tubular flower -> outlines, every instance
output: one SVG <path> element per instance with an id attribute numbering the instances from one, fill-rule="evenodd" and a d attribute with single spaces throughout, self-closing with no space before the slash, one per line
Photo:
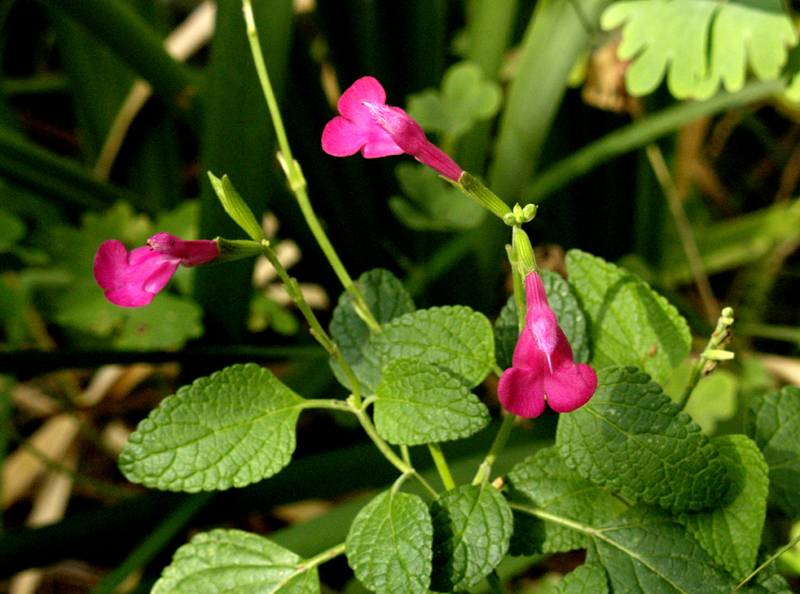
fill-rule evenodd
<path id="1" fill-rule="evenodd" d="M 555 412 L 571 412 L 584 405 L 593 395 L 597 387 L 597 377 L 595 371 L 587 365 L 574 363 L 572 349 L 563 331 L 558 325 L 556 317 L 549 305 L 542 280 L 538 273 L 532 271 L 525 279 L 527 308 L 526 323 L 515 348 L 511 367 L 504 372 L 498 385 L 498 397 L 503 407 L 511 413 L 528 418 L 538 417 L 544 410 L 546 401 Z"/>
<path id="2" fill-rule="evenodd" d="M 326 125 L 322 135 L 322 149 L 330 155 L 340 157 L 353 155 L 360 150 L 365 158 L 375 158 L 406 153 L 411 155 L 449 180 L 457 182 L 463 171 L 452 159 L 427 139 L 421 127 L 403 110 L 397 107 L 386 105 L 386 93 L 380 83 L 373 77 L 362 77 L 354 82 L 343 94 L 338 102 L 338 109 L 341 115 L 334 118 Z"/>
<path id="3" fill-rule="evenodd" d="M 95 257 L 93 269 L 96 282 L 103 288 L 107 299 L 118 306 L 127 307 L 139 307 L 149 304 L 157 293 L 163 289 L 172 277 L 179 265 L 190 267 L 209 262 L 221 255 L 216 241 L 208 240 L 185 241 L 168 233 L 161 232 L 148 239 L 147 245 L 128 252 L 123 244 L 117 240 L 108 240 L 101 244 Z"/>

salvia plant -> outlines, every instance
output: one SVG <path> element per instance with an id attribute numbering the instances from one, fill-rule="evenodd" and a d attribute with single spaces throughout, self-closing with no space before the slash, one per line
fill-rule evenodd
<path id="1" fill-rule="evenodd" d="M 691 366 L 678 399 L 666 395 L 664 387 L 691 352 L 690 327 L 675 307 L 632 272 L 580 250 L 566 253 L 566 277 L 539 268 L 525 226 L 538 214 L 534 204 L 510 206 L 427 138 L 422 126 L 404 110 L 392 105 L 379 81 L 366 75 L 354 81 L 338 100 L 338 113 L 321 132 L 321 150 L 335 157 L 380 158 L 408 154 L 450 184 L 453 209 L 483 208 L 503 224 L 515 291 L 494 323 L 481 313 L 460 304 L 419 309 L 400 280 L 384 268 L 351 278 L 311 206 L 301 165 L 293 158 L 258 42 L 249 0 L 243 2 L 253 55 L 280 145 L 279 161 L 312 233 L 344 289 L 327 330 L 319 321 L 229 177 L 209 174 L 210 182 L 228 216 L 251 238 L 186 240 L 162 231 L 131 252 L 114 238 L 100 245 L 93 272 L 108 301 L 130 309 L 151 304 L 180 266 L 224 266 L 228 260 L 264 255 L 273 264 L 349 396 L 344 399 L 304 399 L 267 369 L 255 364 L 237 364 L 204 376 L 165 399 L 134 431 L 118 462 L 127 479 L 157 489 L 194 493 L 246 486 L 279 473 L 292 462 L 299 416 L 306 409 L 325 409 L 352 416 L 396 472 L 396 481 L 365 499 L 342 541 L 305 559 L 264 536 L 235 529 L 217 529 L 198 534 L 179 548 L 153 589 L 153 593 L 320 593 L 318 566 L 343 555 L 362 587 L 379 594 L 505 590 L 502 567 L 508 558 L 586 550 L 585 561 L 556 587 L 560 593 L 779 593 L 789 588 L 761 547 L 768 500 L 794 518 L 800 515 L 797 487 L 800 455 L 800 389 L 789 387 L 768 392 L 751 403 L 745 433 L 709 437 L 685 410 L 701 379 L 734 355 L 728 348 L 734 316 L 726 307 L 700 356 Z M 719 2 L 707 0 L 633 0 L 614 3 L 601 17 L 604 28 L 622 27 L 621 58 L 634 59 L 627 73 L 629 87 L 640 94 L 651 91 L 664 79 L 676 97 L 706 98 L 721 86 L 733 91 L 741 89 L 748 68 L 761 80 L 775 79 L 784 67 L 798 34 L 776 2 Z M 554 444 L 536 444 L 523 458 L 508 443 L 517 419 L 540 417 L 547 407 L 559 413 Z M 491 446 L 467 472 L 450 468 L 441 444 L 492 432 Z M 409 110 L 423 119 L 448 100 L 448 92 L 477 76 L 470 66 L 450 71 L 441 96 L 418 96 Z M 489 406 L 472 391 L 494 376 L 503 419 L 493 424 Z M 451 141 L 463 133 L 462 118 L 438 119 L 440 136 Z M 427 450 L 437 473 L 420 472 L 413 446 Z M 679 48 L 666 43 L 662 22 L 686 32 Z M 496 110 L 496 91 L 482 88 L 475 103 Z M 683 50 L 688 40 L 710 50 L 706 60 Z M 502 180 L 504 146 L 500 145 L 493 177 Z M 747 60 L 721 43 L 748 46 Z M 735 23 L 750 22 L 747 36 Z M 492 186 L 514 187 L 512 179 Z"/>

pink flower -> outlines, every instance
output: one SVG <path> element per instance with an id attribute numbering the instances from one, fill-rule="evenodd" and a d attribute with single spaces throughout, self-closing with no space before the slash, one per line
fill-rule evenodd
<path id="1" fill-rule="evenodd" d="M 374 158 L 407 153 L 452 181 L 457 182 L 463 171 L 452 159 L 427 139 L 421 127 L 400 108 L 386 105 L 386 93 L 380 83 L 372 77 L 362 77 L 354 82 L 339 99 L 338 108 L 341 115 L 334 118 L 326 125 L 322 135 L 322 146 L 324 151 L 331 155 L 340 157 L 353 155 L 360 150 L 365 158 Z"/>
<path id="2" fill-rule="evenodd" d="M 556 317 L 549 305 L 542 280 L 538 273 L 532 271 L 525 280 L 527 307 L 526 324 L 519 338 L 513 355 L 512 366 L 503 373 L 498 386 L 498 397 L 503 407 L 511 413 L 528 418 L 538 417 L 544 410 L 546 401 L 555 412 L 570 412 L 584 405 L 593 395 L 597 386 L 597 377 L 595 371 L 587 365 L 574 363 L 571 347 L 563 331 L 558 325 Z"/>
<path id="3" fill-rule="evenodd" d="M 209 262 L 221 255 L 216 241 L 206 240 L 184 241 L 168 233 L 161 232 L 148 239 L 148 246 L 137 248 L 129 253 L 121 242 L 112 239 L 102 243 L 95 257 L 93 269 L 96 282 L 103 288 L 106 298 L 114 304 L 124 307 L 139 307 L 149 304 L 157 293 L 163 289 L 169 281 L 179 265 L 190 267 Z"/>

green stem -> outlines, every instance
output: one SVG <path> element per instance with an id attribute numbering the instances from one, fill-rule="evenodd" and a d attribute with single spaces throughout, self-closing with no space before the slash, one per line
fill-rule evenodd
<path id="1" fill-rule="evenodd" d="M 296 279 L 292 278 L 280 262 L 266 239 L 261 241 L 262 252 L 278 273 L 284 284 L 284 288 L 300 310 L 310 327 L 310 332 L 314 337 L 338 363 L 348 378 L 357 407 L 361 407 L 361 394 L 359 381 L 338 347 L 328 335 L 307 303 Z"/>
<path id="2" fill-rule="evenodd" d="M 721 93 L 706 101 L 680 103 L 617 130 L 575 152 L 565 159 L 552 166 L 536 177 L 535 181 L 524 190 L 520 202 L 533 202 L 540 203 L 544 198 L 598 166 L 618 156 L 647 145 L 666 135 L 673 133 L 689 122 L 740 106 L 754 102 L 779 93 L 785 88 L 785 82 L 781 80 L 755 83 L 747 86 L 737 93 Z"/>
<path id="3" fill-rule="evenodd" d="M 259 40 L 250 0 L 242 0 L 249 42 L 260 82 L 271 116 L 280 148 L 279 159 L 308 226 L 343 286 L 353 300 L 355 310 L 373 332 L 380 331 L 380 325 L 374 317 L 325 233 L 311 205 L 307 192 L 307 184 L 299 164 L 293 157 L 275 95 L 269 77 Z"/>
<path id="4" fill-rule="evenodd" d="M 352 411 L 358 419 L 362 427 L 373 442 L 390 463 L 396 467 L 401 473 L 412 475 L 418 480 L 423 487 L 431 493 L 433 497 L 438 497 L 438 493 L 430 485 L 412 466 L 399 457 L 378 433 L 374 425 L 364 409 L 352 407 Z"/>
<path id="5" fill-rule="evenodd" d="M 302 573 L 319 565 L 335 558 L 341 555 L 345 552 L 345 542 L 325 550 L 321 553 L 305 561 L 299 565 L 296 574 Z"/>
<path id="6" fill-rule="evenodd" d="M 118 586 L 133 573 L 142 568 L 166 547 L 175 537 L 209 501 L 216 493 L 201 493 L 188 496 L 184 502 L 146 537 L 122 563 L 111 573 L 104 578 L 99 585 L 92 590 L 90 594 L 113 594 Z"/>
<path id="7" fill-rule="evenodd" d="M 507 442 L 516 419 L 515 415 L 508 413 L 504 418 L 501 426 L 487 456 L 481 464 L 472 482 L 473 485 L 478 485 L 488 480 L 490 475 L 492 466 L 503 449 Z"/>
<path id="8" fill-rule="evenodd" d="M 449 467 L 442 451 L 439 443 L 429 443 L 428 447 L 440 477 L 445 488 L 449 490 L 455 489 L 456 485 L 451 473 Z"/>

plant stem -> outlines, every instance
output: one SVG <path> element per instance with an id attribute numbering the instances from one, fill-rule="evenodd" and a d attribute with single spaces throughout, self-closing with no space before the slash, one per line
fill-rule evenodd
<path id="1" fill-rule="evenodd" d="M 503 449 L 509 437 L 516 419 L 514 414 L 506 413 L 501 426 L 488 454 L 480 466 L 472 482 L 473 485 L 478 485 L 483 482 L 488 480 L 490 475 L 492 466 Z"/>
<path id="2" fill-rule="evenodd" d="M 296 279 L 292 278 L 280 262 L 267 240 L 261 240 L 262 252 L 278 273 L 284 284 L 284 288 L 300 310 L 310 327 L 310 332 L 315 338 L 338 363 L 348 378 L 354 399 L 357 407 L 361 407 L 361 398 L 360 385 L 357 378 L 338 347 L 328 335 L 307 303 Z"/>
<path id="3" fill-rule="evenodd" d="M 451 490 L 455 488 L 456 485 L 453 478 L 446 460 L 442 451 L 439 443 L 429 443 L 428 445 L 431 455 L 441 479 L 444 486 L 447 490 Z"/>
<path id="4" fill-rule="evenodd" d="M 378 433 L 372 421 L 363 408 L 356 408 L 353 404 L 352 411 L 358 419 L 362 427 L 373 442 L 390 463 L 396 467 L 401 473 L 412 475 L 419 481 L 421 485 L 429 491 L 433 497 L 438 497 L 438 493 L 430 485 L 415 469 L 396 454 L 389 445 Z"/>
<path id="5" fill-rule="evenodd" d="M 311 205 L 307 192 L 307 184 L 299 164 L 293 157 L 275 95 L 270 82 L 253 15 L 250 0 L 242 0 L 249 41 L 257 72 L 271 116 L 280 148 L 279 159 L 306 221 L 316 240 L 343 286 L 353 300 L 355 310 L 373 332 L 380 331 L 380 325 L 370 311 L 363 297 L 344 266 L 323 229 Z"/>
<path id="6" fill-rule="evenodd" d="M 345 552 L 345 542 L 325 550 L 321 553 L 303 562 L 298 568 L 298 573 L 304 572 L 341 555 Z"/>

